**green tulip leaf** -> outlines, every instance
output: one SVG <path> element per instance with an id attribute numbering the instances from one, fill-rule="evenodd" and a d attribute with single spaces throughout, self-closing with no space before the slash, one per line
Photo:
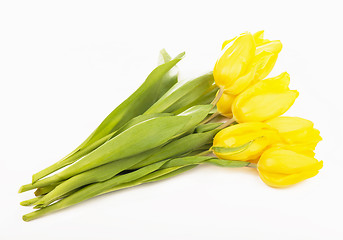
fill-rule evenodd
<path id="1" fill-rule="evenodd" d="M 201 133 L 204 132 L 210 131 L 215 129 L 222 125 L 224 123 L 218 122 L 220 123 L 209 123 L 200 125 L 196 127 L 195 132 Z"/>
<path id="2" fill-rule="evenodd" d="M 167 92 L 153 105 L 143 114 L 149 114 L 159 112 L 172 112 L 191 103 L 201 95 L 206 92 L 212 85 L 214 81 L 212 72 L 210 72 L 194 79 L 184 82 L 176 84 Z"/>
<path id="3" fill-rule="evenodd" d="M 148 109 L 177 82 L 177 70 L 175 70 L 175 65 L 184 57 L 184 52 L 168 62 L 169 56 L 164 49 L 161 53 L 163 60 L 160 65 L 153 70 L 139 88 L 129 97 L 111 112 L 84 142 L 79 145 L 76 149 L 59 161 L 35 174 L 32 177 L 32 182 L 35 182 L 40 179 L 68 165 L 73 163 L 103 143 L 102 140 L 115 131 L 120 128 L 133 118 L 142 114 Z M 92 145 L 93 146 L 85 151 L 82 150 Z"/>
<path id="4" fill-rule="evenodd" d="M 223 167 L 232 167 L 230 168 L 239 167 L 245 167 L 249 165 L 250 164 L 249 162 L 241 161 L 231 160 L 215 159 L 211 159 L 205 162 L 208 163 Z"/>
<path id="5" fill-rule="evenodd" d="M 251 141 L 247 143 L 237 147 L 217 147 L 213 146 L 212 148 L 213 152 L 223 154 L 235 154 L 240 153 L 246 150 L 253 142 L 254 141 Z"/>

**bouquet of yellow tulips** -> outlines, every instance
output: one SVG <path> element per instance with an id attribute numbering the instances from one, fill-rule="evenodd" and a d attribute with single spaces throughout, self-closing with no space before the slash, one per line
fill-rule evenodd
<path id="1" fill-rule="evenodd" d="M 212 72 L 191 79 L 182 83 L 178 82 L 178 69 L 176 65 L 183 57 L 184 52 L 172 59 L 164 49 L 160 53 L 159 64 L 136 91 L 126 100 L 111 112 L 83 143 L 61 160 L 34 174 L 31 183 L 22 186 L 19 192 L 36 189 L 34 198 L 21 202 L 23 206 L 33 206 L 36 211 L 23 215 L 23 220 L 29 221 L 99 195 L 142 184 L 162 180 L 189 170 L 201 164 L 212 164 L 223 167 L 251 167 L 256 168 L 263 182 L 272 187 L 286 187 L 315 176 L 322 167 L 323 163 L 314 158 L 314 151 L 317 144 L 321 139 L 319 132 L 311 121 L 302 118 L 281 116 L 292 106 L 298 96 L 298 92 L 289 88 L 290 76 L 285 72 L 275 77 L 267 78 L 274 66 L 282 47 L 281 41 L 264 39 L 263 30 L 254 34 L 244 33 L 223 43 L 221 52 Z"/>

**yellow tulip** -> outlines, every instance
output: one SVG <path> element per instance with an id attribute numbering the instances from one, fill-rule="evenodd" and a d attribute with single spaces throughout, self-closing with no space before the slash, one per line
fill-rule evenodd
<path id="1" fill-rule="evenodd" d="M 220 114 L 226 117 L 231 118 L 232 118 L 232 109 L 231 109 L 233 101 L 234 101 L 235 96 L 230 94 L 223 93 L 218 102 L 217 103 L 217 109 Z"/>
<path id="2" fill-rule="evenodd" d="M 288 73 L 283 73 L 276 77 L 262 80 L 253 85 L 236 97 L 232 105 L 232 110 L 234 117 L 239 123 L 248 122 L 265 121 L 279 116 L 286 112 L 293 104 L 295 100 L 298 96 L 298 92 L 295 90 L 290 90 L 288 86 L 290 79 Z"/>
<path id="3" fill-rule="evenodd" d="M 213 73 L 216 84 L 227 93 L 234 95 L 236 95 L 240 93 L 253 83 L 262 79 L 269 74 L 276 62 L 278 54 L 282 50 L 282 45 L 280 41 L 271 41 L 263 38 L 263 30 L 252 35 L 249 33 L 244 33 L 232 39 L 228 40 L 223 43 L 221 54 L 216 63 Z"/>
<path id="4" fill-rule="evenodd" d="M 216 156 L 222 159 L 231 160 L 237 160 L 246 161 L 258 158 L 262 153 L 265 148 L 278 140 L 278 135 L 277 131 L 266 124 L 258 122 L 248 123 L 239 124 L 232 126 L 226 128 L 217 133 L 215 137 L 214 137 L 212 150 Z"/>
<path id="5" fill-rule="evenodd" d="M 268 185 L 274 187 L 286 187 L 297 183 L 317 175 L 319 171 L 323 166 L 323 162 L 311 157 L 288 150 L 271 148 L 263 153 L 257 165 L 257 169 L 262 180 Z"/>

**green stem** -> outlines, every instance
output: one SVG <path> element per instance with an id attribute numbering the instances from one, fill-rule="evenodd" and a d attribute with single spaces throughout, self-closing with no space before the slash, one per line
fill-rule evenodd
<path id="1" fill-rule="evenodd" d="M 104 182 L 97 183 L 89 185 L 83 188 L 69 196 L 53 204 L 46 207 L 40 209 L 34 212 L 24 215 L 23 218 L 24 221 L 29 221 L 44 215 L 70 206 L 93 197 L 104 193 L 108 191 L 113 188 L 117 190 L 131 185 L 132 183 L 140 178 L 145 176 L 150 173 L 155 171 L 161 167 L 165 162 L 161 162 L 159 163 L 153 164 L 133 172 L 124 175 L 118 176 Z M 119 185 L 124 184 L 124 187 Z"/>
<path id="2" fill-rule="evenodd" d="M 40 196 L 27 200 L 20 202 L 20 205 L 23 206 L 30 206 L 32 205 L 40 199 L 43 197 L 41 196 Z"/>
<path id="3" fill-rule="evenodd" d="M 249 163 L 248 167 L 255 168 L 257 168 L 257 164 L 255 163 Z"/>
<path id="4" fill-rule="evenodd" d="M 209 122 L 218 116 L 220 114 L 218 111 L 214 113 L 213 114 L 201 122 L 199 125 L 208 123 Z"/>
<path id="5" fill-rule="evenodd" d="M 60 182 L 58 183 L 54 183 L 56 184 L 49 185 L 45 187 L 36 188 L 38 189 L 34 192 L 35 196 L 38 196 L 49 193 L 50 192 L 54 189 L 60 184 Z"/>
<path id="6" fill-rule="evenodd" d="M 217 95 L 216 96 L 211 103 L 212 106 L 213 104 L 213 107 L 217 104 L 221 97 L 224 92 L 224 89 L 222 88 L 221 87 L 218 91 Z"/>
<path id="7" fill-rule="evenodd" d="M 67 193 L 73 190 L 81 187 L 86 185 L 105 181 L 113 177 L 119 173 L 127 169 L 137 163 L 145 159 L 151 155 L 154 151 L 148 151 L 135 157 L 133 157 L 120 160 L 112 162 L 76 175 L 64 181 L 52 191 L 50 192 L 37 202 L 35 203 L 44 207 L 57 200 L 62 196 Z"/>
<path id="8" fill-rule="evenodd" d="M 198 154 L 196 155 L 198 156 L 205 156 L 212 153 L 212 151 L 210 150 L 206 150 Z"/>
<path id="9" fill-rule="evenodd" d="M 224 123 L 217 128 L 218 129 L 223 129 L 229 126 L 236 121 L 233 117 L 232 119 L 229 119 Z"/>
<path id="10" fill-rule="evenodd" d="M 211 157 L 197 156 L 193 156 L 191 157 L 179 158 L 161 162 L 153 164 L 130 173 L 120 176 L 118 176 L 104 182 L 89 185 L 84 187 L 63 199 L 53 204 L 30 213 L 23 216 L 23 221 L 29 221 L 38 218 L 42 216 L 73 205 L 93 197 L 106 193 L 142 184 L 143 183 L 158 181 L 174 176 L 182 172 L 187 171 L 203 163 L 208 163 L 226 167 L 244 167 L 250 164 L 246 162 L 223 160 Z"/>

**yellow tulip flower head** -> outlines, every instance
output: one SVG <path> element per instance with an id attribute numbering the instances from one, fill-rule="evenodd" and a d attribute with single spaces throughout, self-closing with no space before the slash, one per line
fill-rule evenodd
<path id="1" fill-rule="evenodd" d="M 226 117 L 231 118 L 232 118 L 232 104 L 234 100 L 235 96 L 230 94 L 223 93 L 218 102 L 217 103 L 217 109 L 220 114 Z"/>
<path id="2" fill-rule="evenodd" d="M 313 122 L 309 121 L 309 120 L 297 117 L 279 117 L 266 121 L 267 124 L 274 128 L 278 130 L 281 138 L 281 142 L 276 144 L 279 146 L 283 146 L 288 149 L 292 150 L 299 153 L 304 153 L 302 154 L 313 156 L 314 154 L 313 152 L 318 142 L 322 140 L 319 130 L 315 129 Z"/>
<path id="3" fill-rule="evenodd" d="M 265 121 L 279 116 L 286 112 L 293 104 L 299 93 L 295 90 L 290 90 L 288 86 L 290 81 L 289 75 L 287 73 L 283 73 L 276 77 L 262 80 L 253 85 L 236 97 L 232 105 L 232 110 L 234 117 L 239 123 L 248 122 Z"/>
<path id="4" fill-rule="evenodd" d="M 212 150 L 216 156 L 222 159 L 231 160 L 235 160 L 246 161 L 258 158 L 262 153 L 265 148 L 278 140 L 278 135 L 277 131 L 266 124 L 258 122 L 248 123 L 239 124 L 232 126 L 226 128 L 217 133 L 215 137 L 214 137 Z"/>
<path id="5" fill-rule="evenodd" d="M 233 95 L 237 95 L 246 89 L 251 84 L 267 76 L 270 72 L 275 64 L 278 54 L 282 50 L 282 45 L 280 41 L 271 41 L 263 38 L 263 30 L 252 35 L 249 31 L 223 43 L 223 47 L 220 55 L 215 65 L 213 73 L 215 81 L 218 87 L 222 88 L 225 92 Z"/>
<path id="6" fill-rule="evenodd" d="M 268 185 L 272 187 L 286 187 L 295 184 L 304 180 L 316 176 L 323 165 L 323 162 L 311 157 L 301 154 L 295 152 L 290 150 L 280 149 L 271 148 L 264 152 L 260 158 L 257 167 L 260 176 L 263 181 Z"/>

